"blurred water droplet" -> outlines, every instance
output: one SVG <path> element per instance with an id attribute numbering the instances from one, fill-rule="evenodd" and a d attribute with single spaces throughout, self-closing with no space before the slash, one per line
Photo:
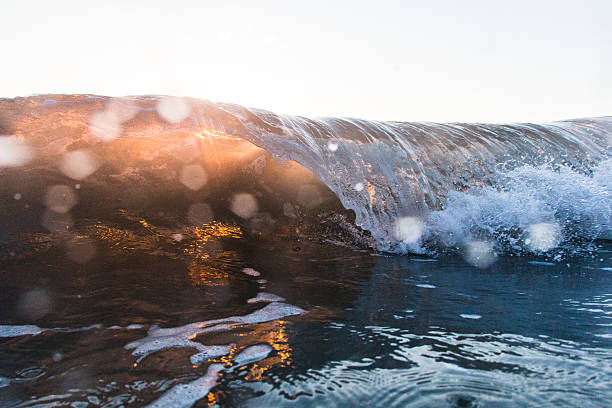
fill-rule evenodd
<path id="1" fill-rule="evenodd" d="M 20 193 L 16 193 L 15 195 L 14 193 L 13 199 L 19 201 L 17 200 L 21 200 L 22 196 Z"/>
<path id="2" fill-rule="evenodd" d="M 206 184 L 207 180 L 207 176 L 201 166 L 196 164 L 188 165 L 183 167 L 181 171 L 179 179 L 181 183 L 191 190 L 198 190 Z"/>
<path id="3" fill-rule="evenodd" d="M 321 194 L 319 190 L 315 185 L 309 184 L 304 184 L 299 187 L 297 198 L 297 202 L 302 206 L 308 208 L 313 208 L 321 204 L 323 200 Z"/>
<path id="4" fill-rule="evenodd" d="M 89 151 L 84 149 L 85 150 L 78 150 L 65 153 L 62 158 L 60 164 L 60 169 L 62 173 L 71 178 L 77 180 L 81 180 L 92 174 L 98 169 L 99 165 L 98 161 L 94 155 Z"/>
<path id="5" fill-rule="evenodd" d="M 394 234 L 395 238 L 404 242 L 404 243 L 411 244 L 417 243 L 424 231 L 424 226 L 420 219 L 416 217 L 402 217 L 396 221 L 394 228 Z"/>
<path id="6" fill-rule="evenodd" d="M 102 141 L 108 141 L 117 138 L 121 132 L 121 121 L 114 112 L 108 111 L 101 112 L 97 112 L 91 116 L 89 127 L 92 134 Z"/>
<path id="7" fill-rule="evenodd" d="M 208 204 L 202 203 L 194 203 L 189 207 L 188 212 L 188 218 L 189 222 L 193 225 L 201 225 L 206 224 L 210 222 L 214 219 L 214 215 L 212 210 Z"/>
<path id="8" fill-rule="evenodd" d="M 162 118 L 168 122 L 175 123 L 179 122 L 183 120 L 189 116 L 191 112 L 191 106 L 184 98 L 176 97 L 164 97 L 158 104 L 156 108 L 158 113 Z"/>
<path id="9" fill-rule="evenodd" d="M 18 304 L 18 308 L 21 315 L 31 320 L 36 320 L 50 313 L 52 309 L 52 303 L 51 294 L 46 289 L 40 288 L 34 288 L 24 293 L 20 298 Z"/>
<path id="10" fill-rule="evenodd" d="M 547 251 L 557 246 L 561 239 L 561 230 L 558 225 L 549 223 L 539 223 L 530 225 L 525 229 L 526 234 L 525 243 L 531 250 L 541 252 Z"/>
<path id="11" fill-rule="evenodd" d="M 120 123 L 125 122 L 132 119 L 139 112 L 139 108 L 130 106 L 126 103 L 121 102 L 121 100 L 113 100 L 106 106 L 106 111 L 112 113 L 117 119 Z"/>
<path id="12" fill-rule="evenodd" d="M 5 167 L 15 167 L 25 165 L 32 159 L 34 155 L 31 149 L 22 141 L 18 138 L 11 136 L 0 136 L 0 168 Z"/>
<path id="13" fill-rule="evenodd" d="M 497 256 L 494 251 L 492 243 L 485 241 L 472 241 L 466 245 L 464 256 L 465 260 L 469 263 L 478 268 L 485 269 L 496 261 Z"/>
<path id="14" fill-rule="evenodd" d="M 329 151 L 333 152 L 337 151 L 338 147 L 339 147 L 338 143 L 332 142 L 331 141 L 327 143 L 327 147 Z"/>
<path id="15" fill-rule="evenodd" d="M 86 264 L 94 258 L 96 254 L 96 249 L 95 245 L 91 239 L 85 238 L 79 238 L 71 240 L 66 243 L 66 254 L 68 258 L 77 263 L 82 264 Z"/>
<path id="16" fill-rule="evenodd" d="M 43 215 L 41 222 L 41 225 L 51 232 L 60 232 L 69 230 L 74 224 L 74 221 L 69 213 L 58 213 L 51 210 L 47 210 Z"/>
<path id="17" fill-rule="evenodd" d="M 44 201 L 46 206 L 53 211 L 59 213 L 66 213 L 77 204 L 77 200 L 76 195 L 69 186 L 63 185 L 56 185 L 50 187 L 46 192 Z"/>
<path id="18" fill-rule="evenodd" d="M 285 202 L 283 205 L 283 213 L 286 217 L 293 218 L 297 218 L 297 215 L 294 207 L 289 202 Z"/>
<path id="19" fill-rule="evenodd" d="M 255 197 L 250 194 L 246 193 L 240 193 L 233 196 L 230 206 L 231 211 L 240 217 L 247 219 L 252 217 L 258 210 L 258 205 Z"/>

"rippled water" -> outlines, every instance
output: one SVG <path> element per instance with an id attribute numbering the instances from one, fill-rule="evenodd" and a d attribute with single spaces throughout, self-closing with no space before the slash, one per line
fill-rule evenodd
<path id="1" fill-rule="evenodd" d="M 241 238 L 241 232 L 219 222 L 179 241 L 173 231 L 154 228 L 154 221 L 127 223 L 94 221 L 79 228 L 90 231 L 87 241 L 95 250 L 95 257 L 85 263 L 55 235 L 30 235 L 26 250 L 4 257 L 1 265 L 0 324 L 0 401 L 2 406 L 192 406 L 408 406 L 607 406 L 612 395 L 612 279 L 612 247 L 603 241 L 591 256 L 557 262 L 542 258 L 501 257 L 486 270 L 478 269 L 457 257 L 433 259 L 413 257 L 383 256 L 333 245 L 281 239 L 274 241 Z M 136 352 L 144 344 L 147 352 Z"/>

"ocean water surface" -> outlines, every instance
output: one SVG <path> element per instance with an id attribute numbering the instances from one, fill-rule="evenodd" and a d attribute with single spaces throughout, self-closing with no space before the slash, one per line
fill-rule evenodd
<path id="1" fill-rule="evenodd" d="M 612 208 L 611 119 L 599 118 L 534 125 L 391 123 L 329 118 L 310 119 L 191 99 L 160 97 L 107 98 L 88 95 L 45 95 L 0 101 L 0 167 L 0 405 L 10 407 L 233 406 L 412 406 L 421 407 L 608 406 L 612 395 Z"/>

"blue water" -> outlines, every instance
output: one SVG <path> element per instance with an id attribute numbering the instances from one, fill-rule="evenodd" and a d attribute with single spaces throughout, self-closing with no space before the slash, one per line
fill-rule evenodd
<path id="1" fill-rule="evenodd" d="M 86 267 L 75 263 L 56 247 L 4 263 L 0 303 L 3 338 L 0 342 L 0 396 L 3 406 L 41 406 L 52 403 L 79 406 L 143 406 L 154 402 L 202 406 L 504 406 L 606 406 L 611 396 L 612 296 L 612 247 L 604 242 L 592 255 L 555 263 L 520 257 L 501 257 L 485 271 L 455 257 L 431 259 L 381 255 L 329 245 L 301 242 L 298 251 L 291 243 L 215 238 L 216 256 L 195 269 L 176 253 L 159 253 L 160 246 L 135 251 L 106 246 L 103 240 L 96 241 L 97 255 Z M 143 341 L 151 325 L 172 329 L 166 332 L 168 345 L 154 348 L 148 356 L 134 355 L 129 343 Z M 25 316 L 18 306 L 35 289 L 37 296 L 29 305 L 43 309 L 40 316 Z M 280 310 L 275 302 L 246 303 L 261 291 L 285 298 Z M 194 364 L 190 357 L 202 350 L 212 354 Z M 181 341 L 198 342 L 197 348 L 182 348 Z M 260 277 L 243 272 L 245 266 L 259 271 Z M 20 325 L 37 323 L 39 329 Z"/>

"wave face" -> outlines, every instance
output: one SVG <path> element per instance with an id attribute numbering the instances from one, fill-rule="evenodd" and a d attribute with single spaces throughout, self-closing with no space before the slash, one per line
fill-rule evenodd
<path id="1" fill-rule="evenodd" d="M 193 152 L 196 145 L 201 155 L 219 152 L 220 143 L 234 143 L 232 149 L 247 151 L 240 141 L 255 145 L 278 162 L 294 161 L 308 169 L 338 198 L 343 207 L 354 212 L 356 224 L 370 234 L 377 249 L 394 253 L 438 251 L 447 248 L 460 248 L 480 260 L 493 251 L 545 252 L 576 239 L 592 240 L 611 237 L 611 189 L 612 117 L 563 121 L 546 124 L 490 124 L 381 122 L 342 118 L 310 118 L 282 115 L 235 105 L 184 98 L 150 96 L 114 98 L 85 95 L 41 95 L 32 97 L 0 100 L 0 133 L 13 136 L 27 148 L 21 161 L 0 158 L 0 167 L 12 167 L 39 162 L 51 163 L 77 149 L 92 149 L 102 161 L 110 162 L 122 154 L 122 148 L 147 150 L 149 168 L 160 152 Z M 299 205 L 307 207 L 311 191 L 296 191 Z M 13 142 L 6 139 L 3 149 L 17 152 Z M 257 173 L 257 155 L 251 155 L 249 165 Z M 130 171 L 140 166 L 139 160 L 131 164 Z M 149 144 L 144 148 L 138 147 L 135 141 Z M 325 200 L 317 199 L 312 205 L 316 206 Z M 121 149 L 108 147 L 122 143 Z M 209 178 L 212 170 L 205 166 Z M 164 141 L 153 146 L 153 140 Z"/>

